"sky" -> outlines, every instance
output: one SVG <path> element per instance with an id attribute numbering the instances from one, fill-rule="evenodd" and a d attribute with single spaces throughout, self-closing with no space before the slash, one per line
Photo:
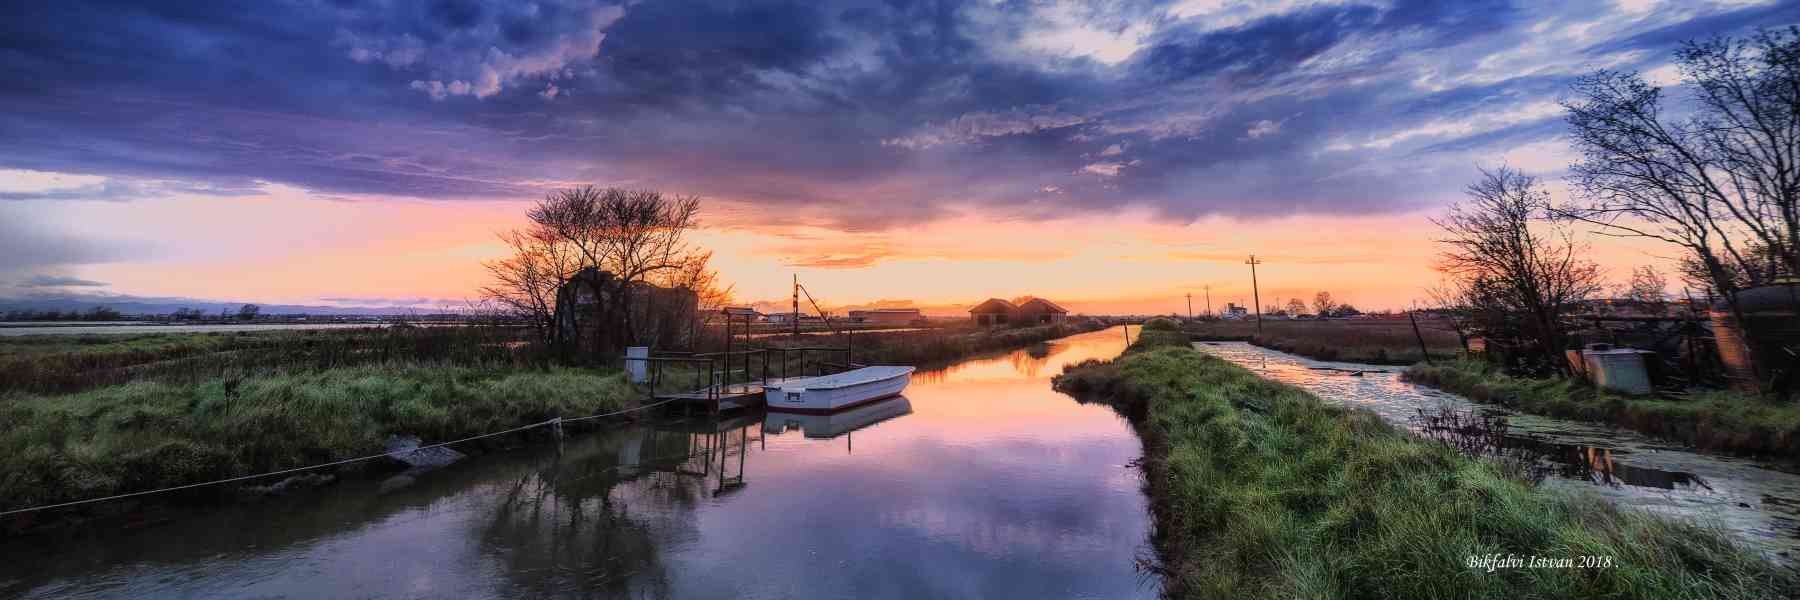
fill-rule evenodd
<path id="1" fill-rule="evenodd" d="M 1558 105 L 1573 78 L 1597 69 L 1634 70 L 1685 99 L 1672 51 L 1684 40 L 1800 23 L 1800 3 L 1632 1 L 1504 2 L 1137 0 L 1114 2 L 943 1 L 435 1 L 69 2 L 0 7 L 0 297 L 168 297 L 344 306 L 459 305 L 487 281 L 482 263 L 504 253 L 494 234 L 521 225 L 525 209 L 551 190 L 585 183 L 702 196 L 704 228 L 694 235 L 743 302 L 785 298 L 795 273 L 827 305 L 909 305 L 951 313 L 988 297 L 1045 296 L 1082 312 L 1181 312 L 1251 300 L 1247 255 L 1255 253 L 1264 305 L 1325 290 L 1364 309 L 1405 307 L 1436 282 L 1432 223 L 1484 166 L 1509 165 L 1540 177 L 1559 195 L 1572 152 Z M 1668 265 L 1669 248 L 1596 237 L 1590 254 L 1620 281 L 1638 264 Z"/>

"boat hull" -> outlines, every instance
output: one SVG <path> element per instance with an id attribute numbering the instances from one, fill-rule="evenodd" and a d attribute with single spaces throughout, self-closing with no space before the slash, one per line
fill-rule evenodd
<path id="1" fill-rule="evenodd" d="M 789 381 L 769 386 L 765 391 L 765 403 L 769 411 L 808 414 L 827 414 L 852 408 L 895 396 L 903 392 L 910 381 L 911 367 L 867 367 L 837 375 Z"/>

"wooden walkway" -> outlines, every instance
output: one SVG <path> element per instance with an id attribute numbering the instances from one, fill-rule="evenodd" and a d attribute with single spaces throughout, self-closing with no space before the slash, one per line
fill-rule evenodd
<path id="1" fill-rule="evenodd" d="M 736 383 L 720 386 L 704 387 L 696 390 L 676 392 L 663 392 L 655 395 L 656 401 L 671 400 L 678 404 L 696 405 L 715 412 L 762 406 L 765 404 L 765 383 L 759 382 Z M 797 378 L 769 378 L 768 385 L 777 385 L 788 380 Z"/>

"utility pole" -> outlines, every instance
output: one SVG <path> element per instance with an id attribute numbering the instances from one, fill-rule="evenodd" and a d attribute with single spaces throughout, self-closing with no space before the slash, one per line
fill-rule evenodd
<path id="1" fill-rule="evenodd" d="M 1192 302 L 1191 293 L 1186 293 L 1187 307 L 1187 316 L 1190 321 L 1193 319 L 1192 308 Z"/>
<path id="2" fill-rule="evenodd" d="M 1425 342 L 1416 320 L 1415 312 L 1418 303 L 1415 300 L 1413 308 L 1408 310 L 1407 313 L 1418 344 L 1421 351 L 1421 355 L 1423 360 L 1427 365 L 1431 364 L 1431 359 Z"/>
<path id="3" fill-rule="evenodd" d="M 1251 268 L 1253 279 L 1253 300 L 1257 318 L 1257 331 L 1259 335 L 1262 331 L 1262 318 L 1259 291 L 1257 282 L 1256 265 L 1261 264 L 1252 253 L 1246 262 Z"/>
<path id="4" fill-rule="evenodd" d="M 1210 284 L 1202 287 L 1205 291 L 1206 305 L 1206 313 L 1208 317 L 1213 316 L 1213 311 L 1210 302 Z"/>

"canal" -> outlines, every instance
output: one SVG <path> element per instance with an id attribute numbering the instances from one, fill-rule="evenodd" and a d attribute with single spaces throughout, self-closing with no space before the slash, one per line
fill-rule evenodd
<path id="1" fill-rule="evenodd" d="M 1800 558 L 1800 475 L 1774 470 L 1750 460 L 1694 451 L 1627 430 L 1515 412 L 1400 380 L 1401 367 L 1314 360 L 1241 342 L 1198 342 L 1195 347 L 1245 367 L 1262 376 L 1301 387 L 1326 400 L 1371 410 L 1390 422 L 1419 431 L 1429 422 L 1420 420 L 1420 410 L 1436 415 L 1442 406 L 1460 412 L 1503 416 L 1508 424 L 1503 451 L 1525 450 L 1537 463 L 1545 485 L 1598 495 L 1625 506 L 1692 519 L 1721 527 L 1771 557 L 1790 564 Z"/>
<path id="2" fill-rule="evenodd" d="M 1135 569 L 1134 558 L 1149 555 L 1150 520 L 1135 461 L 1143 451 L 1129 425 L 1104 405 L 1083 405 L 1051 390 L 1049 379 L 1067 363 L 1116 357 L 1126 345 L 1123 333 L 1115 328 L 916 373 L 904 396 L 825 418 L 750 412 L 721 420 L 665 419 L 572 437 L 559 453 L 546 444 L 483 456 L 432 472 L 348 481 L 290 496 L 161 514 L 153 525 L 0 541 L 0 597 L 57 598 L 220 597 L 528 597 L 553 596 L 656 598 L 1154 598 L 1154 580 Z"/>

